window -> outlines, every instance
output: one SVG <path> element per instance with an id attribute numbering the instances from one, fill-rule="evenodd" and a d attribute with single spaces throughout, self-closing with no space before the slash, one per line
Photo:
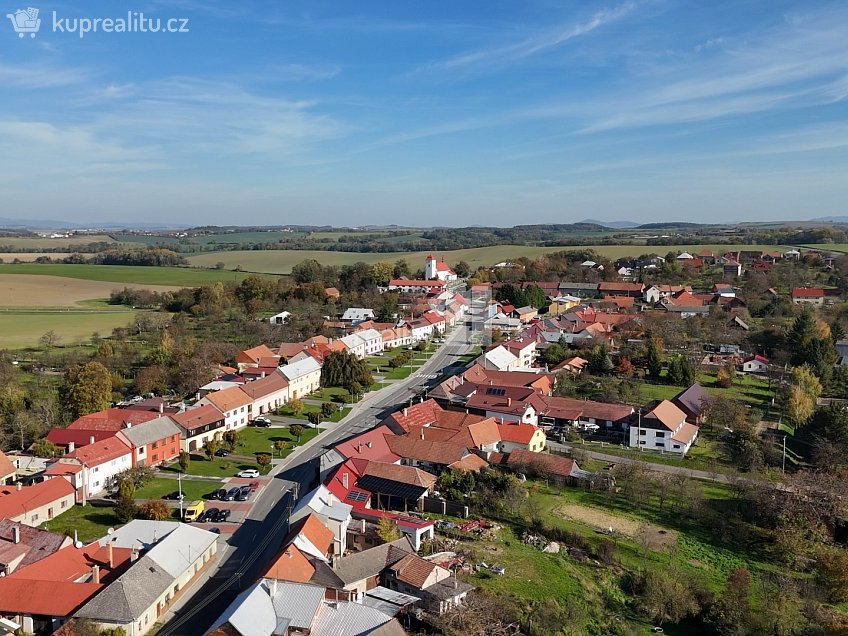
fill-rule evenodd
<path id="1" fill-rule="evenodd" d="M 32 515 L 32 521 L 34 522 L 38 520 L 39 519 L 39 515 L 36 513 Z"/>
<path id="2" fill-rule="evenodd" d="M 61 500 L 60 507 L 63 509 L 67 507 L 67 501 L 63 500 L 62 502 Z"/>
<path id="3" fill-rule="evenodd" d="M 647 435 L 647 431 L 644 429 L 640 429 L 639 431 L 639 435 Z"/>
<path id="4" fill-rule="evenodd" d="M 644 440 L 639 440 L 639 444 L 641 445 L 645 445 L 646 443 L 646 441 Z"/>
<path id="5" fill-rule="evenodd" d="M 658 442 L 655 442 L 655 447 L 663 447 L 665 446 L 664 442 L 660 441 L 656 441 Z"/>
<path id="6" fill-rule="evenodd" d="M 675 444 L 672 446 L 676 449 L 680 449 L 682 447 L 678 444 Z"/>
<path id="7" fill-rule="evenodd" d="M 665 431 L 658 431 L 655 433 L 656 437 L 665 437 Z"/>
<path id="8" fill-rule="evenodd" d="M 95 466 L 93 470 L 94 473 L 99 472 L 99 466 Z"/>

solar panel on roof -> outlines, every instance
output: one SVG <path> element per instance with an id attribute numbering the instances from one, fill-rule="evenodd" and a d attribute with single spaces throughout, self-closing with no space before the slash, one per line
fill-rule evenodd
<path id="1" fill-rule="evenodd" d="M 489 387 L 487 389 L 487 395 L 501 396 L 505 395 L 505 388 Z"/>
<path id="2" fill-rule="evenodd" d="M 369 495 L 363 492 L 355 491 L 350 491 L 346 496 L 346 500 L 356 502 L 362 502 L 366 501 L 369 497 Z"/>

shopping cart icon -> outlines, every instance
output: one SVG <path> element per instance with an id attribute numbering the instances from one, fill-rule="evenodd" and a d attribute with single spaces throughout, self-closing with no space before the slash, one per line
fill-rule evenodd
<path id="1" fill-rule="evenodd" d="M 35 8 L 29 7 L 26 9 L 17 11 L 13 14 L 6 14 L 6 17 L 9 18 L 15 31 L 20 38 L 24 38 L 25 34 L 29 34 L 33 39 L 40 29 L 41 20 L 38 16 L 40 11 Z"/>

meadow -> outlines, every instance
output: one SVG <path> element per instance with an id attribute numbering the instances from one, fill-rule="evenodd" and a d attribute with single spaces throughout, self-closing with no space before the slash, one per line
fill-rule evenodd
<path id="1" fill-rule="evenodd" d="M 40 276 L 28 274 L 0 274 L 0 307 L 23 307 L 27 308 L 42 307 L 78 307 L 85 301 L 108 298 L 111 292 L 124 287 L 149 289 L 159 292 L 172 291 L 180 288 L 176 286 L 163 286 L 113 283 L 109 282 L 46 275 Z"/>
<path id="2" fill-rule="evenodd" d="M 71 251 L 76 246 L 102 242 L 109 243 L 117 243 L 112 237 L 107 235 L 92 235 L 82 235 L 64 238 L 20 237 L 4 237 L 0 236 L 0 251 L 5 246 L 32 250 L 55 249 L 60 249 Z"/>
<path id="3" fill-rule="evenodd" d="M 19 264 L 0 264 L 0 288 L 7 274 L 43 275 L 114 283 L 122 285 L 133 284 L 146 286 L 155 285 L 163 285 L 175 287 L 195 287 L 208 284 L 213 284 L 218 281 L 240 281 L 249 275 L 241 272 L 224 272 L 216 270 L 184 267 L 160 267 L 146 266 L 48 264 L 23 263 Z"/>
<path id="4" fill-rule="evenodd" d="M 422 267 L 425 258 L 431 252 L 391 252 L 375 253 L 299 250 L 266 250 L 262 251 L 229 251 L 205 253 L 187 257 L 193 266 L 212 268 L 221 261 L 229 271 L 239 267 L 245 271 L 278 274 L 289 274 L 294 265 L 308 259 L 314 259 L 325 265 L 343 266 L 361 262 L 372 264 L 380 261 L 393 262 L 399 259 L 406 259 L 413 268 Z M 439 259 L 444 258 L 450 265 L 462 260 L 467 261 L 473 269 L 479 266 L 489 266 L 521 257 L 535 258 L 543 254 L 559 251 L 591 249 L 613 260 L 629 256 L 633 257 L 652 252 L 663 255 L 671 251 L 692 253 L 707 250 L 720 254 L 728 251 L 744 249 L 768 251 L 790 249 L 784 246 L 764 245 L 674 245 L 666 246 L 620 245 L 539 247 L 518 245 L 504 245 L 439 252 L 432 252 Z"/>
<path id="5" fill-rule="evenodd" d="M 23 262 L 34 262 L 37 258 L 46 256 L 52 259 L 62 259 L 71 255 L 71 252 L 60 253 L 52 252 L 48 253 L 40 252 L 0 252 L 0 263 L 11 263 L 16 260 Z"/>
<path id="6" fill-rule="evenodd" d="M 804 248 L 827 251 L 842 253 L 848 253 L 848 244 L 806 244 L 799 247 Z"/>
<path id="7" fill-rule="evenodd" d="M 125 327 L 133 321 L 137 312 L 129 310 L 102 311 L 46 310 L 36 311 L 26 310 L 0 310 L 0 348 L 19 349 L 37 346 L 40 338 L 49 331 L 55 332 L 60 339 L 59 345 L 68 345 L 87 340 L 96 332 L 107 336 L 115 327 Z"/>

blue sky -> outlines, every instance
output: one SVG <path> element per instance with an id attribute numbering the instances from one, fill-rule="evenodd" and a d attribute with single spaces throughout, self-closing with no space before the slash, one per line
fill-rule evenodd
<path id="1" fill-rule="evenodd" d="M 599 219 L 715 221 L 798 219 L 848 213 L 848 3 L 759 0 L 630 0 L 607 2 L 555 0 L 292 0 L 264 2 L 141 1 L 38 5 L 44 23 L 36 39 L 17 38 L 5 17 L 0 25 L 0 216 L 104 222 L 161 222 L 193 224 L 294 224 L 506 225 Z M 86 36 L 52 32 L 52 11 L 60 18 L 121 17 L 130 9 L 154 18 L 189 18 L 189 34 L 93 33 Z M 0 16 L 25 7 L 6 3 Z"/>

